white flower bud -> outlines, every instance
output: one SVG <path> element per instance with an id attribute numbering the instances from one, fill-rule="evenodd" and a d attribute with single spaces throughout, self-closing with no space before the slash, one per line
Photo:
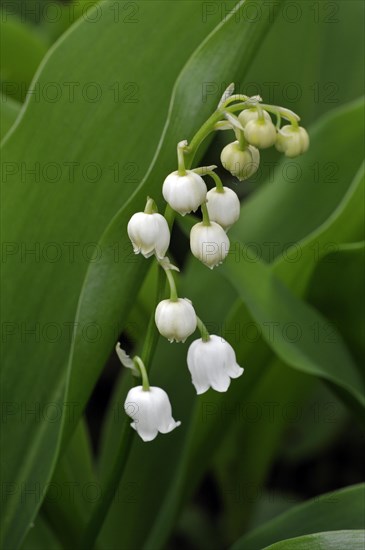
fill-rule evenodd
<path id="1" fill-rule="evenodd" d="M 256 121 L 258 118 L 258 113 L 257 109 L 253 108 L 249 109 L 246 109 L 241 112 L 238 117 L 239 121 L 240 122 L 242 127 L 245 128 L 246 124 L 251 121 Z M 264 110 L 262 110 L 264 118 L 267 121 L 271 121 L 271 118 L 268 112 Z"/>
<path id="2" fill-rule="evenodd" d="M 167 393 L 159 387 L 151 387 L 146 392 L 142 386 L 136 386 L 129 391 L 124 406 L 125 411 L 133 420 L 131 425 L 137 432 L 144 442 L 151 441 L 157 436 L 158 432 L 165 434 L 170 432 L 182 423 L 174 420 L 172 416 L 172 408 Z"/>
<path id="3" fill-rule="evenodd" d="M 188 351 L 187 360 L 189 370 L 192 376 L 192 381 L 198 395 L 206 392 L 210 387 L 219 392 L 226 392 L 230 384 L 232 378 L 238 378 L 245 371 L 236 363 L 236 356 L 234 351 L 230 344 L 220 337 L 212 334 L 207 342 L 201 339 L 195 340 L 190 346 Z"/>
<path id="4" fill-rule="evenodd" d="M 155 319 L 156 325 L 161 335 L 165 337 L 171 342 L 183 342 L 196 330 L 197 322 L 196 314 L 191 302 L 187 299 L 183 299 L 179 298 L 176 302 L 169 299 L 161 301 L 157 306 L 155 313 Z"/>
<path id="5" fill-rule="evenodd" d="M 211 269 L 223 262 L 229 251 L 230 242 L 223 228 L 216 222 L 212 221 L 208 226 L 201 222 L 193 226 L 190 233 L 190 247 L 194 256 Z"/>
<path id="6" fill-rule="evenodd" d="M 259 150 L 253 146 L 249 145 L 243 151 L 239 145 L 239 141 L 228 144 L 221 152 L 221 161 L 224 168 L 241 181 L 249 178 L 256 172 L 259 166 L 260 158 Z"/>
<path id="7" fill-rule="evenodd" d="M 308 134 L 306 130 L 302 127 L 298 127 L 291 125 L 286 125 L 279 130 L 276 142 L 276 149 L 280 152 L 284 153 L 286 157 L 292 158 L 297 156 L 307 151 L 310 142 Z"/>
<path id="8" fill-rule="evenodd" d="M 240 214 L 240 202 L 235 192 L 227 187 L 223 187 L 224 192 L 220 192 L 215 188 L 211 189 L 207 194 L 207 207 L 210 220 L 217 223 L 227 231 L 239 218 Z"/>
<path id="9" fill-rule="evenodd" d="M 170 205 L 172 209 L 184 216 L 186 214 L 197 210 L 201 204 L 205 201 L 207 190 L 206 184 L 201 176 L 193 172 L 188 170 L 185 175 L 180 176 L 177 171 L 168 175 L 164 182 L 162 191 L 165 201 Z"/>
<path id="10" fill-rule="evenodd" d="M 166 220 L 160 213 L 152 213 L 138 212 L 132 216 L 128 224 L 127 229 L 128 235 L 133 245 L 133 249 L 136 254 L 140 253 L 147 258 L 155 254 L 160 259 L 164 258 L 170 242 L 170 231 Z"/>
<path id="11" fill-rule="evenodd" d="M 244 135 L 246 140 L 252 145 L 259 148 L 264 149 L 270 147 L 274 145 L 276 141 L 277 135 L 276 129 L 274 125 L 271 120 L 264 120 L 258 119 L 256 120 L 252 120 L 247 123 L 244 129 Z"/>

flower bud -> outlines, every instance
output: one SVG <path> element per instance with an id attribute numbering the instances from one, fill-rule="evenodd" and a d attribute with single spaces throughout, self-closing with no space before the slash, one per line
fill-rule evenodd
<path id="1" fill-rule="evenodd" d="M 164 258 L 170 242 L 170 231 L 166 220 L 160 213 L 152 213 L 138 212 L 132 216 L 128 224 L 127 229 L 128 235 L 132 243 L 135 254 L 141 253 L 146 259 L 154 254 L 160 259 Z"/>
<path id="2" fill-rule="evenodd" d="M 165 434 L 170 432 L 181 424 L 181 422 L 176 422 L 172 416 L 172 408 L 167 393 L 159 387 L 150 387 L 149 390 L 144 390 L 142 386 L 135 386 L 128 392 L 124 406 L 125 412 L 134 420 L 131 424 L 143 441 L 152 441 L 157 436 L 159 432 Z"/>
<path id="3" fill-rule="evenodd" d="M 241 149 L 238 141 L 229 144 L 222 150 L 221 157 L 221 161 L 224 168 L 241 181 L 247 179 L 255 173 L 259 167 L 260 155 L 258 149 L 250 145 L 243 150 Z"/>
<path id="4" fill-rule="evenodd" d="M 184 215 L 193 211 L 195 212 L 201 204 L 205 201 L 207 190 L 206 184 L 201 176 L 193 172 L 188 170 L 185 175 L 181 176 L 177 171 L 168 175 L 164 182 L 162 191 L 165 200 L 170 205 L 172 209 L 184 216 Z"/>
<path id="5" fill-rule="evenodd" d="M 284 153 L 286 157 L 292 158 L 297 156 L 307 151 L 310 142 L 309 137 L 307 131 L 303 127 L 299 127 L 291 125 L 286 125 L 279 130 L 276 142 L 276 149 L 280 152 Z"/>
<path id="6" fill-rule="evenodd" d="M 238 117 L 239 121 L 240 122 L 242 127 L 245 128 L 246 124 L 251 121 L 257 121 L 258 119 L 258 110 L 255 108 L 249 108 L 251 109 L 246 109 L 241 112 Z M 264 110 L 262 110 L 265 121 L 270 121 L 271 123 L 271 118 L 268 112 Z"/>
<path id="7" fill-rule="evenodd" d="M 242 375 L 244 369 L 237 364 L 235 353 L 231 345 L 222 338 L 212 334 L 207 342 L 201 339 L 195 340 L 190 346 L 188 351 L 187 360 L 189 370 L 192 376 L 192 381 L 198 395 L 206 392 L 210 387 L 219 392 L 226 392 L 229 386 L 232 378 L 237 378 Z"/>
<path id="8" fill-rule="evenodd" d="M 223 192 L 219 191 L 215 188 L 211 189 L 207 194 L 207 208 L 210 220 L 217 223 L 227 231 L 239 218 L 240 212 L 240 202 L 235 192 L 227 187 L 223 187 Z"/>
<path id="9" fill-rule="evenodd" d="M 246 140 L 252 145 L 259 148 L 264 149 L 270 147 L 274 145 L 276 141 L 277 135 L 276 129 L 274 125 L 271 120 L 259 119 L 256 120 L 252 120 L 247 123 L 244 129 L 244 135 Z"/>
<path id="10" fill-rule="evenodd" d="M 190 233 L 190 247 L 194 256 L 211 269 L 223 262 L 229 251 L 230 242 L 223 228 L 216 222 L 212 221 L 208 226 L 201 222 L 193 226 Z"/>
<path id="11" fill-rule="evenodd" d="M 196 329 L 197 323 L 196 314 L 191 302 L 187 299 L 183 299 L 179 298 L 176 302 L 169 299 L 164 300 L 159 303 L 155 312 L 155 319 L 156 325 L 161 335 L 165 337 L 171 342 L 184 342 Z"/>

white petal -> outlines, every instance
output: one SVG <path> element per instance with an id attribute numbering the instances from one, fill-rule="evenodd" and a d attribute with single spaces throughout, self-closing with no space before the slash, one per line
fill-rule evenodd
<path id="1" fill-rule="evenodd" d="M 200 362 L 201 348 L 202 339 L 193 341 L 189 348 L 187 356 L 187 361 L 188 367 L 192 377 L 192 382 L 196 390 L 198 395 L 206 392 L 210 388 L 210 384 L 209 377 L 205 369 Z"/>
<path id="2" fill-rule="evenodd" d="M 155 316 L 155 322 L 160 333 L 170 341 L 184 342 L 195 330 L 197 325 L 195 310 L 189 301 L 181 298 L 174 302 L 170 300 L 164 300 L 159 303 L 156 309 Z"/>
<path id="3" fill-rule="evenodd" d="M 198 393 L 202 393 L 210 387 L 220 392 L 226 392 L 230 384 L 230 378 L 237 378 L 243 373 L 243 369 L 237 364 L 235 353 L 230 344 L 220 337 L 212 334 L 206 343 L 201 339 L 195 340 L 189 347 L 187 360 L 189 369 L 192 376 L 192 381 Z"/>
<path id="4" fill-rule="evenodd" d="M 140 376 L 140 374 L 133 361 L 121 347 L 119 341 L 116 345 L 115 349 L 119 359 L 124 367 L 128 368 L 132 370 L 134 375 Z"/>
<path id="5" fill-rule="evenodd" d="M 226 368 L 228 369 L 227 370 L 228 374 L 231 378 L 237 378 L 241 376 L 245 370 L 236 363 Z"/>
<path id="6" fill-rule="evenodd" d="M 177 171 L 169 175 L 165 180 L 163 186 L 163 194 L 164 198 L 173 209 L 183 215 L 184 215 L 192 211 L 196 211 L 205 199 L 207 191 L 206 184 L 200 175 L 188 170 L 185 176 L 180 176 Z"/>
<path id="7" fill-rule="evenodd" d="M 170 402 L 168 396 L 165 391 L 160 388 L 156 387 L 151 387 L 150 389 L 152 401 L 155 407 L 156 423 L 159 432 L 164 434 L 168 433 L 177 427 L 181 425 L 180 421 L 176 422 L 172 416 L 172 410 Z"/>
<path id="8" fill-rule="evenodd" d="M 228 254 L 230 245 L 229 239 L 224 230 L 220 225 L 213 221 L 212 221 L 208 227 L 201 222 L 193 226 L 190 233 L 190 247 L 193 255 L 208 267 L 213 268 L 222 262 Z"/>
<path id="9" fill-rule="evenodd" d="M 180 425 L 180 422 L 176 422 L 172 416 L 171 405 L 166 392 L 160 388 L 151 386 L 148 391 L 143 390 L 142 386 L 138 386 L 131 389 L 128 393 L 124 407 L 126 412 L 134 421 L 130 424 L 137 432 L 144 441 L 152 441 L 157 436 L 158 432 L 167 433 Z"/>
<path id="10" fill-rule="evenodd" d="M 226 231 L 239 219 L 240 213 L 240 202 L 235 192 L 227 187 L 224 187 L 224 192 L 218 192 L 215 187 L 207 193 L 207 207 L 210 220 L 215 222 L 222 226 Z"/>

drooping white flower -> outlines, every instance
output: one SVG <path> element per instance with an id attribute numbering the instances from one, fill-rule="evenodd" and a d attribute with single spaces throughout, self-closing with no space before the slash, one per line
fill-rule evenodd
<path id="1" fill-rule="evenodd" d="M 160 388 L 151 386 L 148 390 L 144 390 L 142 386 L 136 386 L 129 391 L 125 401 L 124 408 L 127 415 L 131 417 L 133 421 L 131 425 L 145 442 L 154 440 L 159 432 L 165 434 L 170 432 L 181 424 L 180 420 L 176 422 L 172 416 L 172 408 L 167 393 Z"/>
<path id="2" fill-rule="evenodd" d="M 191 251 L 195 257 L 211 269 L 223 262 L 229 251 L 230 243 L 225 231 L 218 223 L 211 221 L 209 225 L 207 225 L 202 222 L 195 224 L 192 228 L 190 234 L 190 245 Z"/>
<path id="3" fill-rule="evenodd" d="M 249 108 L 251 109 L 246 109 L 242 111 L 241 112 L 238 116 L 239 122 L 240 122 L 242 127 L 245 128 L 246 124 L 252 120 L 256 121 L 258 118 L 258 110 L 255 108 Z M 268 112 L 264 110 L 262 110 L 263 114 L 265 120 L 270 121 L 271 121 L 271 118 Z"/>
<path id="4" fill-rule="evenodd" d="M 192 377 L 192 382 L 198 394 L 206 392 L 210 387 L 219 392 L 226 392 L 230 385 L 231 378 L 238 378 L 245 371 L 237 364 L 235 353 L 231 345 L 219 336 L 211 335 L 208 341 L 204 341 L 201 339 L 195 340 L 189 347 L 187 358 L 188 367 Z"/>
<path id="5" fill-rule="evenodd" d="M 155 319 L 156 325 L 161 335 L 165 337 L 171 342 L 183 342 L 196 330 L 197 322 L 195 310 L 190 300 L 180 298 L 175 301 L 168 299 L 161 301 L 157 306 L 155 313 Z"/>
<path id="6" fill-rule="evenodd" d="M 215 188 L 211 189 L 207 194 L 207 208 L 210 220 L 217 223 L 227 231 L 239 218 L 240 214 L 240 202 L 235 192 L 227 187 L 223 187 L 223 192 L 218 190 Z"/>
<path id="7" fill-rule="evenodd" d="M 272 146 L 276 143 L 277 133 L 276 129 L 269 116 L 269 120 L 256 118 L 256 120 L 252 120 L 247 123 L 244 129 L 244 135 L 246 140 L 252 145 L 261 149 L 264 149 Z"/>
<path id="8" fill-rule="evenodd" d="M 201 176 L 192 171 L 187 170 L 185 175 L 179 175 L 178 170 L 168 175 L 164 182 L 162 191 L 165 200 L 170 205 L 172 209 L 184 216 L 186 214 L 197 210 L 201 204 L 205 201 L 207 190 L 206 184 Z"/>
<path id="9" fill-rule="evenodd" d="M 130 220 L 127 227 L 128 235 L 132 243 L 135 254 L 141 253 L 146 259 L 154 254 L 160 259 L 164 258 L 170 243 L 170 233 L 167 221 L 161 214 L 157 213 L 138 212 L 133 215 Z"/>
<path id="10" fill-rule="evenodd" d="M 242 150 L 237 140 L 225 146 L 221 153 L 221 161 L 224 168 L 241 181 L 247 179 L 253 175 L 258 169 L 260 161 L 260 154 L 258 149 L 251 145 L 248 146 Z"/>
<path id="11" fill-rule="evenodd" d="M 275 146 L 278 151 L 284 153 L 288 158 L 293 158 L 307 151 L 310 142 L 308 134 L 306 130 L 302 127 L 290 125 L 286 125 L 279 130 Z"/>

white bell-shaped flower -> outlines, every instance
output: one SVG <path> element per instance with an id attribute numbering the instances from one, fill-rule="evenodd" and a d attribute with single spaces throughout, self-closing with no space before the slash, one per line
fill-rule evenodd
<path id="1" fill-rule="evenodd" d="M 255 108 L 249 108 L 251 109 L 246 109 L 241 112 L 238 117 L 238 119 L 242 127 L 245 128 L 246 124 L 251 121 L 254 120 L 256 121 L 258 118 L 258 110 Z M 268 112 L 264 110 L 262 110 L 263 115 L 265 120 L 267 121 L 271 121 L 271 118 Z"/>
<path id="2" fill-rule="evenodd" d="M 211 335 L 208 341 L 204 341 L 201 339 L 195 340 L 189 347 L 187 358 L 188 367 L 192 377 L 192 382 L 198 394 L 206 392 L 210 387 L 219 392 L 226 392 L 230 385 L 231 378 L 238 378 L 245 371 L 237 364 L 235 352 L 231 345 L 219 336 Z"/>
<path id="3" fill-rule="evenodd" d="M 260 161 L 260 154 L 258 149 L 251 145 L 248 146 L 242 150 L 237 140 L 225 146 L 221 153 L 221 161 L 224 168 L 241 181 L 247 179 L 253 175 L 258 169 Z"/>
<path id="4" fill-rule="evenodd" d="M 307 151 L 310 142 L 308 134 L 306 130 L 302 127 L 290 125 L 286 125 L 279 130 L 275 146 L 278 151 L 284 153 L 288 158 L 293 158 Z"/>
<path id="5" fill-rule="evenodd" d="M 135 254 L 141 253 L 146 259 L 154 254 L 160 259 L 164 258 L 168 249 L 170 242 L 170 233 L 167 221 L 160 213 L 152 213 L 138 212 L 132 216 L 128 224 L 127 229 L 128 235 L 132 243 Z"/>
<path id="6" fill-rule="evenodd" d="M 211 269 L 223 262 L 229 252 L 230 242 L 223 228 L 218 223 L 211 221 L 208 225 L 203 222 L 194 225 L 191 230 L 190 235 L 190 245 L 191 251 L 195 257 Z"/>
<path id="7" fill-rule="evenodd" d="M 206 184 L 201 176 L 192 171 L 187 170 L 185 175 L 179 175 L 178 170 L 168 175 L 163 184 L 162 190 L 165 201 L 170 205 L 172 209 L 184 216 L 186 214 L 197 210 L 201 204 L 205 201 L 207 190 Z"/>
<path id="8" fill-rule="evenodd" d="M 276 129 L 269 116 L 269 120 L 264 119 L 266 118 L 260 119 L 252 120 L 247 123 L 244 129 L 244 135 L 246 140 L 252 145 L 261 149 L 264 149 L 272 146 L 276 143 L 277 133 Z"/>
<path id="9" fill-rule="evenodd" d="M 217 223 L 227 231 L 239 218 L 240 214 L 240 202 L 236 193 L 229 188 L 223 186 L 223 190 L 219 190 L 216 188 L 211 189 L 207 194 L 207 208 L 210 220 Z"/>
<path id="10" fill-rule="evenodd" d="M 131 425 L 145 442 L 154 440 L 159 432 L 165 434 L 170 432 L 181 424 L 180 420 L 176 422 L 172 416 L 172 408 L 167 393 L 160 388 L 151 386 L 148 390 L 144 390 L 142 386 L 136 386 L 129 391 L 125 401 L 124 407 L 125 411 L 132 419 Z"/>
<path id="11" fill-rule="evenodd" d="M 156 325 L 161 335 L 165 337 L 171 342 L 183 342 L 196 330 L 197 320 L 195 311 L 190 300 L 180 298 L 175 301 L 170 299 L 165 299 L 158 304 L 155 313 L 155 319 Z"/>

